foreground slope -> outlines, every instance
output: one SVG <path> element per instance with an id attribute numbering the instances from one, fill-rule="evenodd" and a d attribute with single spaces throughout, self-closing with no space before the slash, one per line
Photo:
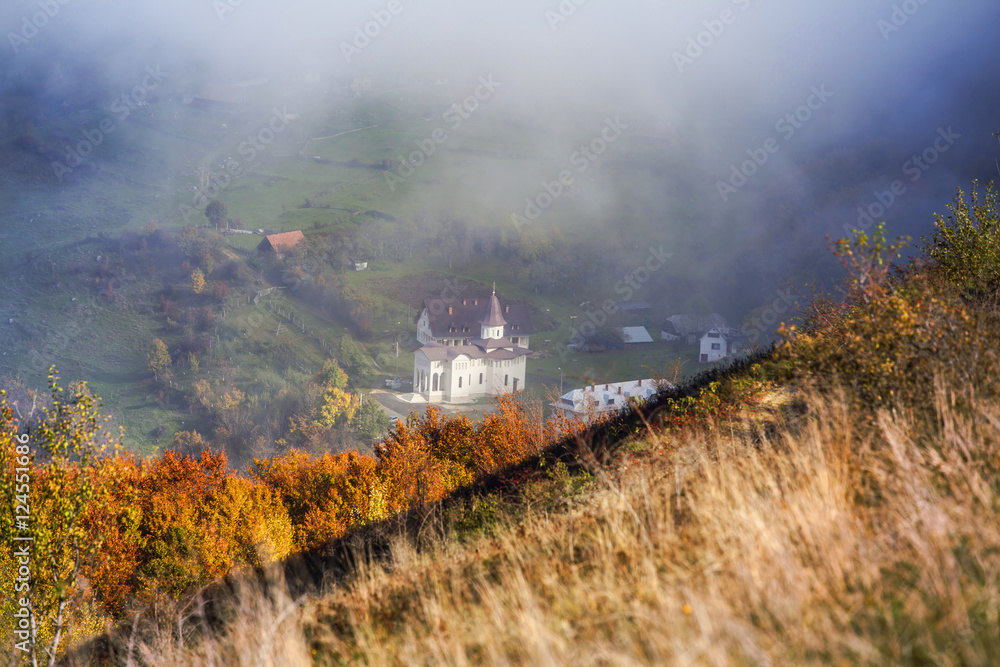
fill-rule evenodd
<path id="1" fill-rule="evenodd" d="M 405 512 L 358 526 L 339 538 L 243 578 L 237 574 L 171 603 L 137 610 L 96 642 L 77 646 L 70 659 L 101 664 L 802 664 L 995 664 L 1000 658 L 1000 359 L 994 348 L 1000 336 L 1000 252 L 996 198 L 990 189 L 984 201 L 960 199 L 922 248 L 925 259 L 895 273 L 888 267 L 900 244 L 888 243 L 882 230 L 836 244 L 850 276 L 843 302 L 817 297 L 781 349 L 720 372 L 565 441 L 437 499 L 411 504 Z"/>

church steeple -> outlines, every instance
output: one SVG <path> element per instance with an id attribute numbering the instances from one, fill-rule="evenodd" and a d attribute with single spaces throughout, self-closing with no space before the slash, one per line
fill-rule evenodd
<path id="1" fill-rule="evenodd" d="M 502 314 L 502 310 L 498 299 L 495 293 L 495 281 L 494 288 L 483 318 L 481 321 L 481 339 L 503 338 L 504 328 L 507 323 Z"/>

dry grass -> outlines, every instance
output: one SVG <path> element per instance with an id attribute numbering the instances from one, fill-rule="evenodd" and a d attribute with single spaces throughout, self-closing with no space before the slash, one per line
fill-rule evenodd
<path id="1" fill-rule="evenodd" d="M 1000 653 L 1000 405 L 964 397 L 974 410 L 959 415 L 946 389 L 938 387 L 937 425 L 918 425 L 905 414 L 880 413 L 871 425 L 847 410 L 843 399 L 811 397 L 805 419 L 768 440 L 757 429 L 717 428 L 714 436 L 692 435 L 669 442 L 650 440 L 641 456 L 622 456 L 613 467 L 601 469 L 583 495 L 564 498 L 565 480 L 537 484 L 517 511 L 509 511 L 500 530 L 464 543 L 450 538 L 442 523 L 432 546 L 399 536 L 385 561 L 361 561 L 348 582 L 310 600 L 286 620 L 271 651 L 287 650 L 287 660 L 268 659 L 264 664 L 297 664 L 307 659 L 307 645 L 316 664 L 502 664 L 611 665 L 652 664 L 997 664 Z M 247 607 L 212 650 L 228 658 L 215 664 L 250 664 L 283 604 L 258 591 L 240 598 Z M 179 652 L 169 636 L 157 664 L 207 664 L 206 644 Z"/>
<path id="2" fill-rule="evenodd" d="M 123 627 L 117 632 L 110 630 L 111 650 L 105 645 L 96 663 L 133 666 L 150 665 L 229 667 L 294 667 L 310 664 L 310 654 L 298 620 L 304 599 L 291 599 L 280 576 L 271 570 L 272 576 L 263 582 L 251 577 L 232 577 L 232 589 L 222 603 L 224 610 L 212 605 L 219 600 L 204 597 L 200 591 L 182 604 L 162 598 L 144 610 L 142 615 L 133 618 L 132 627 Z M 92 665 L 96 661 L 92 654 L 89 661 Z"/>

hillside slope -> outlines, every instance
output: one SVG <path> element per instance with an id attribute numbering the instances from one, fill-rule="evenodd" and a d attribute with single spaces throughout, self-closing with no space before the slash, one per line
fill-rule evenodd
<path id="1" fill-rule="evenodd" d="M 432 454 L 409 470 L 442 475 L 436 492 L 411 494 L 403 512 L 359 524 L 339 537 L 269 566 L 263 557 L 249 578 L 236 569 L 225 579 L 134 611 L 101 638 L 74 648 L 73 659 L 101 664 L 741 664 L 995 664 L 1000 658 L 1000 359 L 1000 221 L 993 189 L 981 200 L 961 194 L 922 249 L 924 258 L 896 271 L 890 268 L 904 241 L 889 243 L 882 229 L 834 243 L 849 275 L 844 301 L 817 296 L 778 349 L 708 375 L 617 418 L 557 442 L 513 465 L 494 466 L 457 489 L 446 482 L 457 474 L 462 451 L 447 450 L 455 424 L 439 424 L 424 445 Z M 395 443 L 415 436 L 417 431 L 400 430 Z"/>
<path id="2" fill-rule="evenodd" d="M 166 625 L 159 636 L 137 633 L 149 664 L 211 664 L 213 655 L 229 664 L 806 664 L 994 664 L 1000 653 L 1000 489 L 1000 403 L 942 381 L 936 391 L 936 431 L 909 415 L 881 410 L 870 421 L 851 409 L 846 395 L 768 393 L 760 408 L 728 423 L 636 438 L 601 465 L 592 460 L 586 471 L 571 475 L 565 466 L 542 468 L 514 496 L 497 491 L 438 508 L 331 548 L 323 592 L 301 593 L 301 563 L 290 569 L 291 583 L 275 572 L 262 584 L 239 583 L 227 604 L 225 629 L 199 632 L 194 647 L 182 649 Z M 953 406 L 956 396 L 977 406 L 968 413 Z"/>
<path id="3" fill-rule="evenodd" d="M 723 377 L 720 384 L 741 387 L 719 403 L 703 390 L 692 419 L 674 420 L 676 406 L 663 406 L 640 435 L 609 444 L 594 433 L 575 450 L 580 472 L 538 464 L 518 494 L 484 494 L 455 509 L 428 510 L 419 524 L 404 523 L 380 538 L 389 553 L 356 548 L 356 565 L 339 583 L 303 600 L 290 620 L 269 626 L 287 652 L 283 658 L 318 664 L 794 664 L 807 663 L 920 664 L 995 664 L 1000 657 L 1000 407 L 996 354 L 998 265 L 996 199 L 991 190 L 984 201 L 959 199 L 923 249 L 929 260 L 892 275 L 887 260 L 899 249 L 879 231 L 837 244 L 849 274 L 849 298 L 841 304 L 818 299 L 772 362 Z"/>

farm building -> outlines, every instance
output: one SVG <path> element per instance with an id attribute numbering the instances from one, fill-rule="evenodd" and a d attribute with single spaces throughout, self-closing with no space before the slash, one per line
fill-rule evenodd
<path id="1" fill-rule="evenodd" d="M 626 350 L 637 349 L 648 347 L 652 347 L 654 341 L 646 329 L 640 326 L 633 327 L 624 327 L 621 329 L 622 339 Z"/>
<path id="2" fill-rule="evenodd" d="M 304 234 L 299 230 L 296 231 L 274 234 L 266 236 L 257 247 L 257 251 L 263 252 L 268 251 L 272 251 L 278 254 L 294 247 L 305 239 Z"/>
<path id="3" fill-rule="evenodd" d="M 682 337 L 679 333 L 673 322 L 669 320 L 665 320 L 661 325 L 661 340 L 671 342 L 680 340 Z"/>
<path id="4" fill-rule="evenodd" d="M 661 327 L 661 337 L 668 341 L 673 338 L 662 336 L 663 332 L 667 332 L 672 336 L 677 336 L 686 340 L 688 344 L 694 344 L 706 332 L 714 327 L 722 331 L 729 331 L 729 324 L 724 317 L 716 312 L 709 314 L 680 314 L 669 317 Z M 673 327 L 673 331 L 666 327 L 668 322 Z"/>
<path id="5" fill-rule="evenodd" d="M 651 311 L 651 305 L 645 301 L 620 301 L 615 304 L 623 325 L 646 325 Z"/>

